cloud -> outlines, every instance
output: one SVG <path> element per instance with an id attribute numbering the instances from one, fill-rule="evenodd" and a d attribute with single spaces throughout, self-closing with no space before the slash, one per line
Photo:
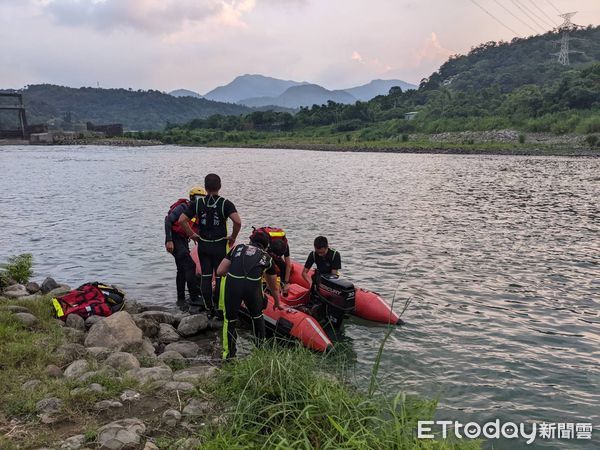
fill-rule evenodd
<path id="1" fill-rule="evenodd" d="M 360 62 L 358 63 L 364 64 L 364 61 L 361 55 L 361 54 L 356 51 L 353 51 L 351 57 L 352 60 L 355 61 Z"/>
<path id="2" fill-rule="evenodd" d="M 231 2 L 232 3 L 223 2 L 222 7 L 223 9 L 216 19 L 219 23 L 233 27 L 240 28 L 244 28 L 247 26 L 241 18 L 244 14 L 250 12 L 256 7 L 256 0 L 242 0 Z"/>
<path id="3" fill-rule="evenodd" d="M 255 0 L 101 0 L 42 0 L 38 2 L 45 12 L 49 13 L 59 24 L 71 26 L 90 26 L 101 31 L 120 29 L 131 29 L 152 34 L 167 34 L 176 32 L 186 25 L 200 23 L 210 19 L 218 20 L 223 25 L 238 27 L 244 25 L 240 17 L 255 8 Z"/>
<path id="4" fill-rule="evenodd" d="M 454 51 L 447 49 L 442 45 L 437 36 L 436 32 L 431 32 L 430 38 L 426 40 L 424 44 L 417 50 L 415 54 L 416 64 L 420 64 L 425 61 L 435 61 L 444 60 L 455 53 Z"/>
<path id="5" fill-rule="evenodd" d="M 364 58 L 358 51 L 354 50 L 351 55 L 351 60 L 356 62 L 368 68 L 370 72 L 379 76 L 384 74 L 393 70 L 393 67 L 389 64 L 382 61 L 378 58 Z"/>

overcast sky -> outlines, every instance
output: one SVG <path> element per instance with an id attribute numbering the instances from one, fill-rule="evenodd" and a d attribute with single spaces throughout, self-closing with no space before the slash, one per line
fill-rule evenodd
<path id="1" fill-rule="evenodd" d="M 516 35 L 523 37 L 546 30 L 560 22 L 558 11 L 580 11 L 572 20 L 580 25 L 600 24 L 600 0 L 0 0 L 0 88 L 19 88 L 28 84 L 49 83 L 71 86 L 94 86 L 168 90 L 185 88 L 204 93 L 244 73 L 258 73 L 280 78 L 314 82 L 331 89 L 351 87 L 378 78 L 398 78 L 415 83 L 427 76 L 452 54 L 467 52 L 473 45 L 492 40 L 509 40 Z"/>

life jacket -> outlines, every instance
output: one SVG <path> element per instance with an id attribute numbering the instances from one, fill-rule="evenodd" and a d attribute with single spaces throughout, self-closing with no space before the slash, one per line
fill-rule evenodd
<path id="1" fill-rule="evenodd" d="M 85 319 L 93 315 L 95 315 L 107 317 L 123 308 L 125 300 L 125 293 L 114 286 L 96 282 L 92 283 L 86 283 L 62 296 L 53 298 L 52 303 L 55 310 L 55 316 L 59 319 L 65 321 L 70 314 L 75 314 L 80 316 Z"/>
<path id="2" fill-rule="evenodd" d="M 285 231 L 281 228 L 264 226 L 266 227 L 257 228 L 259 229 L 254 228 L 252 234 L 256 233 L 263 232 L 269 236 L 269 247 L 275 240 L 282 240 L 287 247 L 288 242 Z"/>
<path id="3" fill-rule="evenodd" d="M 261 281 L 264 270 L 269 268 L 272 263 L 271 259 L 267 252 L 254 245 L 240 244 L 232 250 L 231 257 L 231 265 L 227 276 L 232 278 L 243 279 L 254 281 Z"/>
<path id="4" fill-rule="evenodd" d="M 179 221 L 175 221 L 172 225 L 171 231 L 183 237 L 188 237 Z M 183 203 L 188 207 L 190 203 L 189 199 L 181 198 L 171 205 L 167 214 L 167 218 L 171 214 L 173 210 Z M 191 219 L 190 224 L 194 233 L 198 233 L 198 227 L 197 220 L 195 217 Z"/>
<path id="5" fill-rule="evenodd" d="M 196 213 L 199 223 L 199 229 L 198 233 L 201 239 L 208 242 L 221 241 L 227 237 L 227 228 L 226 223 L 227 217 L 225 217 L 224 207 L 226 199 L 222 197 L 218 197 L 215 201 L 212 195 L 207 196 L 196 199 Z"/>

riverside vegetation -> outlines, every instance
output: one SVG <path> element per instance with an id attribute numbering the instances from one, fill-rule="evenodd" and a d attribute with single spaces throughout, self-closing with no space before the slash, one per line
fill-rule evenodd
<path id="1" fill-rule="evenodd" d="M 168 144 L 223 146 L 245 146 L 358 149 L 467 149 L 475 147 L 490 151 L 563 148 L 572 146 L 598 153 L 600 132 L 600 26 L 581 30 L 573 30 L 572 35 L 580 39 L 581 53 L 574 56 L 571 66 L 562 66 L 548 57 L 554 50 L 554 43 L 561 35 L 553 33 L 505 42 L 488 42 L 473 49 L 468 54 L 452 57 L 428 78 L 422 80 L 418 89 L 403 92 L 400 88 L 392 88 L 389 93 L 368 101 L 347 105 L 332 102 L 301 109 L 295 114 L 285 112 L 257 111 L 241 116 L 215 115 L 181 124 L 170 124 L 161 132 L 132 133 L 133 138 L 156 139 Z M 481 131 L 516 130 L 510 140 L 503 136 L 487 141 L 479 138 Z M 441 133 L 456 133 L 443 144 L 430 136 Z M 568 139 L 552 139 L 541 135 L 542 132 L 552 136 L 579 135 Z M 409 112 L 418 112 L 413 120 L 407 120 L 404 115 Z"/>
<path id="2" fill-rule="evenodd" d="M 299 347 L 282 346 L 274 342 L 244 358 L 225 365 L 201 354 L 194 340 L 200 335 L 214 344 L 218 327 L 203 315 L 183 316 L 132 301 L 127 302 L 127 309 L 106 318 L 93 317 L 86 320 L 69 315 L 66 324 L 52 317 L 51 297 L 68 291 L 69 287 L 47 279 L 40 285 L 18 276 L 31 273 L 31 257 L 12 258 L 2 273 L 5 282 L 0 303 L 0 415 L 0 448 L 7 449 L 48 447 L 66 449 L 93 448 L 185 449 L 276 448 L 328 448 L 369 449 L 374 448 L 472 449 L 481 447 L 478 441 L 417 440 L 415 435 L 416 421 L 433 418 L 436 402 L 400 393 L 391 398 L 375 389 L 375 377 L 368 392 L 358 389 L 332 356 L 324 357 Z M 24 285 L 14 283 L 17 277 Z"/>

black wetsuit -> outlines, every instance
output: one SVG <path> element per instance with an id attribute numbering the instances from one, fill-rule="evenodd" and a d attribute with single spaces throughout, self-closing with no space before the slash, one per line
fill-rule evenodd
<path id="1" fill-rule="evenodd" d="M 201 292 L 207 309 L 213 310 L 215 306 L 214 296 L 212 289 L 212 280 L 214 275 L 216 282 L 216 293 L 219 293 L 220 277 L 216 277 L 216 270 L 227 253 L 228 242 L 226 238 L 228 234 L 226 221 L 229 216 L 237 211 L 232 202 L 216 194 L 204 197 L 200 197 L 188 207 L 185 213 L 189 218 L 197 217 L 199 225 L 198 255 L 202 273 L 201 286 Z"/>
<path id="2" fill-rule="evenodd" d="M 310 253 L 308 257 L 304 266 L 306 269 L 310 269 L 315 263 L 317 266 L 317 271 L 322 274 L 330 274 L 334 270 L 341 270 L 341 258 L 340 254 L 336 250 L 329 248 L 325 256 L 323 257 L 317 255 L 314 251 Z"/>
<path id="3" fill-rule="evenodd" d="M 255 338 L 259 343 L 265 336 L 265 326 L 262 313 L 263 307 L 262 278 L 264 272 L 270 275 L 277 274 L 271 257 L 263 250 L 253 245 L 239 244 L 225 257 L 231 261 L 231 265 L 227 275 L 222 282 L 221 299 L 225 309 L 225 317 L 223 331 L 223 358 L 230 358 L 236 356 L 237 322 L 242 300 L 252 319 L 253 330 Z"/>
<path id="4" fill-rule="evenodd" d="M 177 295 L 177 303 L 181 306 L 185 305 L 185 290 L 186 282 L 190 295 L 190 305 L 195 306 L 203 305 L 200 299 L 200 291 L 195 271 L 196 267 L 194 262 L 191 256 L 187 238 L 178 233 L 172 231 L 172 227 L 179 219 L 181 215 L 188 207 L 187 203 L 181 203 L 172 210 L 165 218 L 165 243 L 172 240 L 174 248 L 172 254 L 175 260 L 177 271 L 176 279 Z"/>

